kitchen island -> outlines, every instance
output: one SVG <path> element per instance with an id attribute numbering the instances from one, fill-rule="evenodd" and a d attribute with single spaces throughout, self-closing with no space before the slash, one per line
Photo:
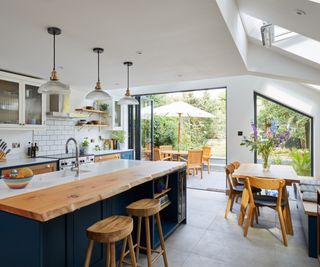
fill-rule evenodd
<path id="1" fill-rule="evenodd" d="M 5 267 L 26 266 L 38 267 L 51 266 L 83 266 L 87 243 L 86 228 L 97 221 L 112 215 L 126 215 L 126 207 L 129 203 L 144 198 L 160 198 L 165 195 L 169 197 L 162 207 L 161 214 L 164 236 L 168 236 L 182 223 L 186 223 L 186 177 L 185 164 L 178 162 L 155 162 L 124 160 L 115 160 L 96 164 L 90 164 L 83 168 L 79 177 L 75 177 L 74 173 L 70 171 L 62 171 L 35 176 L 26 189 L 18 190 L 8 190 L 0 180 L 0 252 L 1 266 Z M 92 262 L 92 266 L 104 266 L 105 252 L 102 245 L 95 244 Z M 153 219 L 150 224 L 152 239 L 152 246 L 157 248 L 159 241 Z M 155 191 L 160 180 L 167 186 L 161 194 Z M 117 244 L 119 249 L 121 244 Z"/>

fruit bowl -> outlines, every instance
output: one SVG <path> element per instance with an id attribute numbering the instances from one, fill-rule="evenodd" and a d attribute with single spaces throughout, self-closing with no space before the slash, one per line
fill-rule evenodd
<path id="1" fill-rule="evenodd" d="M 2 179 L 6 184 L 9 188 L 14 189 L 21 189 L 26 187 L 31 180 L 32 180 L 33 176 L 28 176 L 30 177 L 20 178 L 7 178 L 3 177 Z"/>
<path id="2" fill-rule="evenodd" d="M 2 178 L 2 179 L 6 184 L 9 188 L 14 189 L 20 189 L 25 188 L 32 179 L 34 175 L 33 174 L 32 170 L 29 168 L 23 168 L 18 171 L 17 170 L 13 170 L 9 173 L 5 174 Z"/>

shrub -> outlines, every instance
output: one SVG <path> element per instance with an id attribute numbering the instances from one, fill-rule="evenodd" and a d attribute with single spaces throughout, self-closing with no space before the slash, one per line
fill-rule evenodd
<path id="1" fill-rule="evenodd" d="M 310 176 L 311 174 L 311 155 L 309 150 L 300 150 L 294 149 L 290 152 L 290 156 L 292 157 L 292 165 L 298 175 L 306 176 Z"/>

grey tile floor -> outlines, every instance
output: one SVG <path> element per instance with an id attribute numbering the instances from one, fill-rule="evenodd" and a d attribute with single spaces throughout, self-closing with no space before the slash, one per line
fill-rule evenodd
<path id="1" fill-rule="evenodd" d="M 319 266 L 318 260 L 308 257 L 305 243 L 296 208 L 294 202 L 291 203 L 291 208 L 295 233 L 294 236 L 288 236 L 289 247 L 283 247 L 281 233 L 279 229 L 279 224 L 273 211 L 265 208 L 262 209 L 259 224 L 249 230 L 248 238 L 243 237 L 243 232 L 241 227 L 237 223 L 238 206 L 236 203 L 234 212 L 230 213 L 227 220 L 224 219 L 224 214 L 226 203 L 226 198 L 225 194 L 200 190 L 188 189 L 188 205 L 187 224 L 181 226 L 166 240 L 166 244 L 170 267 L 188 267 L 235 266 L 249 266 L 296 267 Z M 145 256 L 142 256 L 138 262 L 143 266 L 147 266 Z M 158 267 L 164 266 L 161 258 L 154 266 Z"/>

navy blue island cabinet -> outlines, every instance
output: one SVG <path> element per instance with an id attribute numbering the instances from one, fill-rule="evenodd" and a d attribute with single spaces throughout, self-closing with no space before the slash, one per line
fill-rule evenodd
<path id="1" fill-rule="evenodd" d="M 126 215 L 126 205 L 141 198 L 160 198 L 167 194 L 167 200 L 163 205 L 160 213 L 163 227 L 164 236 L 167 237 L 182 223 L 186 223 L 186 171 L 184 167 L 179 169 L 135 186 L 128 190 L 108 198 L 83 207 L 74 211 L 43 222 L 3 211 L 0 211 L 0 267 L 78 267 L 83 266 L 88 242 L 86 234 L 86 230 L 89 226 L 98 221 L 111 215 Z M 105 249 L 103 245 L 96 243 L 94 249 L 91 262 L 92 267 L 105 266 Z M 157 247 L 159 243 L 158 235 L 154 217 L 150 222 L 153 247 Z M 165 188 L 161 193 L 156 193 L 159 181 L 165 184 Z M 119 255 L 121 244 L 117 244 L 117 255 Z M 135 240 L 135 228 L 132 235 Z M 0 210 L 2 205 L 0 200 Z"/>

